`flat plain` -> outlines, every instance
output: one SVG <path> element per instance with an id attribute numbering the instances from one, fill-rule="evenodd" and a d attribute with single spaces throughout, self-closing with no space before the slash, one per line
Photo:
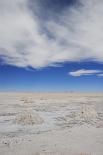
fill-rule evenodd
<path id="1" fill-rule="evenodd" d="M 0 93 L 0 155 L 103 155 L 103 94 L 101 93 L 41 93 Z"/>

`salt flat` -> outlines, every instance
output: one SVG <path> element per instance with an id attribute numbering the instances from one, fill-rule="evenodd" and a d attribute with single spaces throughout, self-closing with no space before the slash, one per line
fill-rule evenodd
<path id="1" fill-rule="evenodd" d="M 0 155 L 103 155 L 103 94 L 97 93 L 93 94 L 85 93 L 86 94 L 76 93 L 0 93 Z"/>

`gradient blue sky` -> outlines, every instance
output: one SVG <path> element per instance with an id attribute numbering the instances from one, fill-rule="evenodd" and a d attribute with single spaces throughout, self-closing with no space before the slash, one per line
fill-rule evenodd
<path id="1" fill-rule="evenodd" d="M 103 37 L 102 33 L 103 23 L 103 1 L 93 0 L 27 0 L 0 0 L 0 91 L 24 91 L 29 92 L 66 91 L 93 92 L 103 92 Z"/>
<path id="2" fill-rule="evenodd" d="M 66 63 L 61 66 L 63 67 L 47 67 L 43 69 L 37 70 L 19 68 L 5 65 L 0 67 L 0 91 L 22 91 L 31 92 L 54 91 L 69 91 L 92 92 L 103 92 L 103 78 L 102 76 L 90 75 L 86 75 L 78 77 L 74 77 L 67 74 L 71 71 L 73 71 L 78 70 L 82 68 L 89 69 L 102 69 L 103 66 L 100 64 L 88 62 L 89 63 Z"/>

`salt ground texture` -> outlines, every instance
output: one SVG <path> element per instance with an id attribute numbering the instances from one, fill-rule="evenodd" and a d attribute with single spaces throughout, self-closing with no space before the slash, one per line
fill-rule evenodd
<path id="1" fill-rule="evenodd" d="M 0 155 L 103 155 L 103 94 L 96 94 L 64 93 L 5 93 L 0 93 Z"/>

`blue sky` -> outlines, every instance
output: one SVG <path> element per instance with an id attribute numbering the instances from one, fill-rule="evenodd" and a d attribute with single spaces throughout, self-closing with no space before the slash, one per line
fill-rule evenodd
<path id="1" fill-rule="evenodd" d="M 35 92 L 39 92 L 58 91 L 62 92 L 63 91 L 68 91 L 87 92 L 102 92 L 103 90 L 103 76 L 91 75 L 73 76 L 69 75 L 68 73 L 72 71 L 78 70 L 82 68 L 89 69 L 89 70 L 93 69 L 102 70 L 102 68 L 103 66 L 100 64 L 88 62 L 89 63 L 66 63 L 61 66 L 63 67 L 47 67 L 43 69 L 36 70 L 20 68 L 10 66 L 6 65 L 0 67 L 0 91 L 18 91 Z"/>
<path id="2" fill-rule="evenodd" d="M 93 0 L 27 0 L 0 0 L 0 91 L 55 91 L 80 91 L 99 92 L 103 91 L 103 37 L 102 33 L 103 25 L 103 1 Z"/>

